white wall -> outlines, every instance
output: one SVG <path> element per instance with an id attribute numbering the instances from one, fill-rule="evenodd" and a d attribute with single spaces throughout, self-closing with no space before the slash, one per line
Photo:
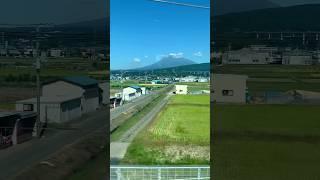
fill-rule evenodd
<path id="1" fill-rule="evenodd" d="M 188 93 L 187 89 L 187 85 L 175 85 L 176 94 L 187 94 Z"/>
<path id="2" fill-rule="evenodd" d="M 246 76 L 238 75 L 218 74 L 214 74 L 212 79 L 213 85 L 213 99 L 215 102 L 224 103 L 245 103 L 246 101 L 246 82 L 247 78 Z M 223 90 L 229 90 L 233 91 L 233 95 L 229 96 L 223 95 Z"/>

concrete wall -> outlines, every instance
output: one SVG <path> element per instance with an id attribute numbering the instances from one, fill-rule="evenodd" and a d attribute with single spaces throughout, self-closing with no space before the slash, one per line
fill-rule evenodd
<path id="1" fill-rule="evenodd" d="M 42 122 L 46 122 L 46 121 L 51 123 L 53 122 L 58 123 L 61 121 L 60 118 L 60 104 L 59 104 L 41 103 L 40 110 L 40 119 Z M 23 105 L 26 104 L 33 104 L 33 112 L 37 112 L 37 107 L 36 103 L 17 103 L 16 106 L 16 110 L 19 111 L 23 111 Z"/>
<path id="2" fill-rule="evenodd" d="M 62 123 L 67 122 L 76 118 L 77 118 L 81 117 L 82 113 L 81 108 L 81 103 L 80 99 L 77 99 L 69 101 L 59 104 L 61 103 L 41 103 L 40 110 L 40 119 L 42 122 L 55 123 Z M 16 106 L 16 110 L 19 111 L 23 111 L 23 105 L 26 104 L 31 104 L 29 103 L 17 103 Z M 37 110 L 36 103 L 32 103 L 34 108 L 33 111 L 37 113 Z M 88 111 L 90 111 L 90 109 L 88 106 Z"/>
<path id="3" fill-rule="evenodd" d="M 246 101 L 246 82 L 247 76 L 237 75 L 218 74 L 214 74 L 213 77 L 212 81 L 213 93 L 213 101 L 220 103 L 245 103 Z M 224 95 L 223 92 L 227 90 L 232 91 L 232 95 Z"/>

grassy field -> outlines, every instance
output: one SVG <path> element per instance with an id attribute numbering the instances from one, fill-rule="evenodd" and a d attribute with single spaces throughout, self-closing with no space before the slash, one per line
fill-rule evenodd
<path id="1" fill-rule="evenodd" d="M 152 164 L 156 165 L 167 164 L 209 164 L 209 145 L 210 141 L 209 132 L 210 126 L 209 115 L 210 111 L 209 102 L 209 96 L 199 95 L 179 95 L 172 97 L 169 103 L 154 121 L 154 122 L 139 134 L 130 146 L 122 162 L 124 164 Z"/>
<path id="2" fill-rule="evenodd" d="M 292 105 L 215 105 L 213 114 L 214 118 L 213 128 L 215 133 L 213 141 L 214 163 L 213 165 L 214 169 L 215 179 L 236 180 L 258 179 L 263 180 L 280 180 L 284 179 L 297 180 L 307 180 L 320 179 L 320 173 L 318 170 L 320 158 L 320 125 L 318 112 L 320 111 L 320 106 Z"/>
<path id="3" fill-rule="evenodd" d="M 166 95 L 161 95 L 158 97 L 145 107 L 142 109 L 141 109 L 139 113 L 137 113 L 128 119 L 119 127 L 112 133 L 110 139 L 112 140 L 110 141 L 115 141 L 119 140 L 119 139 L 127 130 L 133 126 L 144 116 L 154 108 L 154 106 Z"/>

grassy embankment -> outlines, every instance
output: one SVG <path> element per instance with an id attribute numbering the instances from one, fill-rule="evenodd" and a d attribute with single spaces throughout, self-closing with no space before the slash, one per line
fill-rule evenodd
<path id="1" fill-rule="evenodd" d="M 156 165 L 167 164 L 209 164 L 209 150 L 210 152 L 209 144 L 210 140 L 209 133 L 210 124 L 209 117 L 210 106 L 209 105 L 209 96 L 205 95 L 178 95 L 172 97 L 168 105 L 158 115 L 154 122 L 147 127 L 140 133 L 138 135 L 129 147 L 126 155 L 122 162 L 124 164 L 152 164 Z"/>

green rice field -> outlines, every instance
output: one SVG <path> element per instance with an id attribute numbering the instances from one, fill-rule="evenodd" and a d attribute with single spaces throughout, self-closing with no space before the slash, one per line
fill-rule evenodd
<path id="1" fill-rule="evenodd" d="M 139 134 L 129 147 L 126 155 L 122 162 L 124 164 L 151 164 L 155 165 L 184 164 L 209 164 L 210 150 L 209 146 L 210 142 L 210 103 L 208 95 L 177 95 L 171 97 L 169 104 L 158 115 L 154 122 Z"/>
<path id="2" fill-rule="evenodd" d="M 234 180 L 246 180 L 250 179 L 269 180 L 280 180 L 284 179 L 297 180 L 311 180 L 320 179 L 319 163 L 320 161 L 320 124 L 319 118 L 320 106 L 296 105 L 214 105 L 213 110 L 214 122 L 213 126 L 214 132 L 213 147 L 213 170 L 215 179 Z"/>

